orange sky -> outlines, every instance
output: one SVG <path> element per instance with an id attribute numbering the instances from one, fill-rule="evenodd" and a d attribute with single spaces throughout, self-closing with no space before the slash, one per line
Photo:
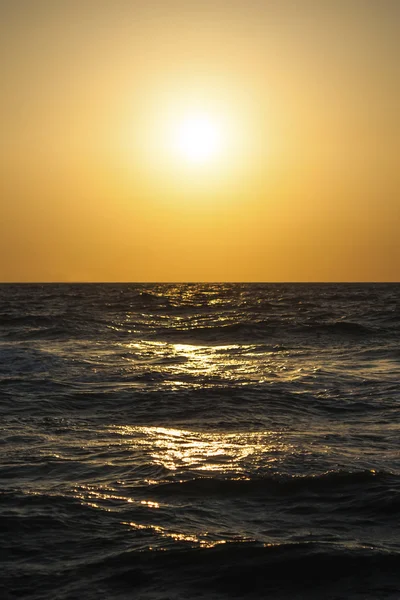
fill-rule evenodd
<path id="1" fill-rule="evenodd" d="M 1 111 L 0 281 L 398 281 L 400 277 L 400 188 L 399 51 L 400 2 L 388 0 L 276 1 L 246 0 L 96 0 L 4 0 L 0 5 L 0 32 L 2 84 Z M 169 136 L 183 115 L 206 111 L 221 130 L 221 152 L 203 164 L 191 164 L 173 151 Z"/>

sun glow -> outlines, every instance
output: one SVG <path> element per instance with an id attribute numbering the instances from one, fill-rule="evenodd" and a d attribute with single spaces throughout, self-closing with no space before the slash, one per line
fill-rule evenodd
<path id="1" fill-rule="evenodd" d="M 224 138 L 221 125 L 214 119 L 205 113 L 197 113 L 185 115 L 179 122 L 173 135 L 173 148 L 178 156 L 188 162 L 197 164 L 208 163 L 217 158 L 223 152 Z"/>
<path id="2" fill-rule="evenodd" d="M 232 189 L 239 190 L 252 177 L 258 167 L 256 157 L 260 126 L 255 128 L 253 119 L 255 111 L 250 101 L 233 85 L 219 88 L 208 83 L 189 86 L 186 92 L 178 82 L 158 83 L 148 89 L 140 103 L 134 119 L 130 121 L 133 99 L 129 101 L 122 114 L 119 162 L 127 175 L 127 187 L 141 185 L 143 192 L 163 203 L 174 203 L 194 206 L 210 202 L 222 206 L 225 202 L 232 202 Z"/>

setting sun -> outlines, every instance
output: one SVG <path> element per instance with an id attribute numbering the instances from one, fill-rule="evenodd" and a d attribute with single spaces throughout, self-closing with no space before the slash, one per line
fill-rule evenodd
<path id="1" fill-rule="evenodd" d="M 223 150 L 223 134 L 220 124 L 206 113 L 193 113 L 185 116 L 178 124 L 174 133 L 173 140 L 173 148 L 179 157 L 184 159 L 187 162 L 199 164 L 210 162 L 218 157 Z"/>

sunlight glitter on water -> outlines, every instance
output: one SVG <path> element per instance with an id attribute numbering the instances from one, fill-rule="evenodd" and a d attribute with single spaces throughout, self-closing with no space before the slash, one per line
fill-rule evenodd
<path id="1" fill-rule="evenodd" d="M 120 523 L 134 530 L 138 530 L 147 531 L 157 535 L 163 538 L 169 538 L 175 542 L 186 542 L 198 545 L 203 548 L 211 548 L 221 544 L 226 544 L 228 540 L 218 540 L 208 539 L 208 532 L 206 531 L 199 535 L 191 534 L 185 534 L 181 532 L 173 531 L 161 526 L 152 524 L 142 524 L 131 521 L 126 522 L 124 521 Z"/>
<path id="2" fill-rule="evenodd" d="M 171 471 L 189 468 L 193 471 L 215 471 L 228 473 L 245 471 L 243 463 L 255 463 L 262 461 L 264 465 L 272 464 L 278 459 L 278 455 L 287 454 L 291 449 L 290 445 L 282 441 L 282 435 L 276 432 L 238 433 L 208 433 L 161 427 L 139 427 L 121 426 L 116 428 L 120 435 L 130 437 L 129 443 L 134 451 L 139 447 L 151 457 L 152 462 Z"/>
<path id="3" fill-rule="evenodd" d="M 131 342 L 127 344 L 117 344 L 124 350 L 123 357 L 123 367 L 125 371 L 139 372 L 146 367 L 154 372 L 163 373 L 163 386 L 170 386 L 182 385 L 196 387 L 201 379 L 203 385 L 209 383 L 215 384 L 218 378 L 221 383 L 234 381 L 236 385 L 252 384 L 256 381 L 264 382 L 298 368 L 297 358 L 290 360 L 294 364 L 289 365 L 289 358 L 286 353 L 265 350 L 262 357 L 253 344 L 218 344 L 198 345 L 187 343 L 179 343 L 161 342 L 141 340 L 140 342 Z"/>

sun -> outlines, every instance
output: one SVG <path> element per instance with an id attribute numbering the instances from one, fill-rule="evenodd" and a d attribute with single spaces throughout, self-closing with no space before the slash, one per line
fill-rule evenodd
<path id="1" fill-rule="evenodd" d="M 144 189 L 162 189 L 166 195 L 188 197 L 223 189 L 232 189 L 234 181 L 243 181 L 254 166 L 254 140 L 261 136 L 253 134 L 252 113 L 238 91 L 234 90 L 203 89 L 196 85 L 185 91 L 179 85 L 156 88 L 140 106 L 131 125 L 127 127 L 121 117 L 121 136 L 124 146 L 124 163 L 129 180 L 140 181 Z"/>
<path id="2" fill-rule="evenodd" d="M 172 144 L 175 154 L 182 160 L 188 163 L 199 165 L 213 162 L 219 158 L 223 152 L 224 142 L 224 137 L 222 125 L 217 119 L 206 113 L 199 112 L 187 114 L 180 118 L 176 123 L 173 129 L 172 136 Z"/>

